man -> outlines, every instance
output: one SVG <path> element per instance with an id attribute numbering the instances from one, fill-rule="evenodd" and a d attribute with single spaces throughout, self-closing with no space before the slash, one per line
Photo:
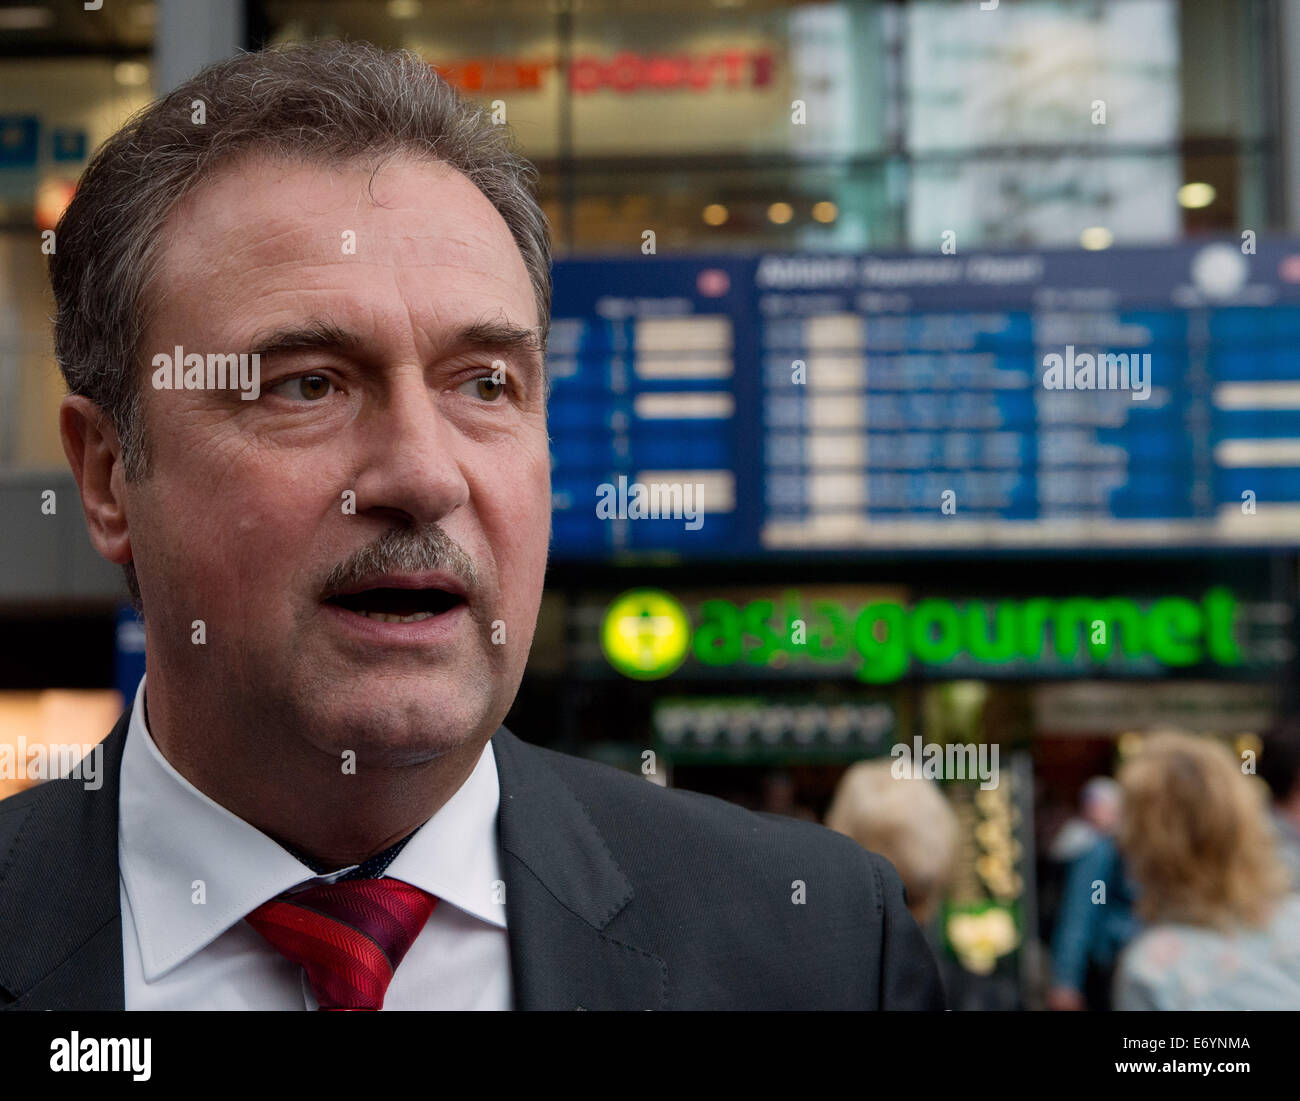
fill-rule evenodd
<path id="1" fill-rule="evenodd" d="M 937 972 L 890 865 L 822 827 L 767 817 L 520 742 L 501 725 L 522 678 L 540 602 L 551 526 L 544 356 L 550 294 L 547 227 L 507 136 L 413 56 L 338 43 L 243 55 L 212 67 L 156 104 L 98 152 L 60 224 L 52 263 L 58 357 L 69 384 L 60 426 L 95 548 L 121 566 L 144 612 L 147 677 L 106 743 L 102 789 L 59 780 L 0 803 L 0 999 L 17 1008 L 533 1009 L 942 1008 Z"/>
<path id="2" fill-rule="evenodd" d="M 1092 777 L 1082 789 L 1081 804 L 1085 828 L 1081 842 L 1061 837 L 1054 849 L 1069 861 L 1052 943 L 1052 985 L 1046 999 L 1048 1008 L 1057 1011 L 1110 1010 L 1113 972 L 1121 951 L 1139 929 L 1133 905 L 1136 892 L 1114 838 L 1123 811 L 1120 784 L 1108 777 Z M 1105 895 L 1098 895 L 1098 884 L 1105 884 Z"/>

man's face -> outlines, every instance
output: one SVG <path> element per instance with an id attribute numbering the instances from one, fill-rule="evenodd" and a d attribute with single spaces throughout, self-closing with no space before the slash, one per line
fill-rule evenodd
<path id="1" fill-rule="evenodd" d="M 353 748 L 359 762 L 409 764 L 492 734 L 514 699 L 531 643 L 543 584 L 550 529 L 549 457 L 541 351 L 514 345 L 540 322 L 527 269 L 501 216 L 468 179 L 444 165 L 397 157 L 372 176 L 372 164 L 302 165 L 257 158 L 220 171 L 168 219 L 162 265 L 151 287 L 156 308 L 142 342 L 144 420 L 150 440 L 151 474 L 126 490 L 130 541 L 146 611 L 150 669 L 163 668 L 249 724 L 286 731 L 332 756 Z M 263 353 L 259 397 L 245 401 L 238 390 L 155 389 L 153 356 L 186 353 Z"/>

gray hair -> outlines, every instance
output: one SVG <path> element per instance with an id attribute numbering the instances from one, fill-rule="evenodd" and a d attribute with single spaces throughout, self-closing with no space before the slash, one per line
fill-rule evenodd
<path id="1" fill-rule="evenodd" d="M 149 293 L 163 253 L 162 227 L 179 202 L 218 169 L 243 156 L 259 153 L 308 160 L 372 157 L 377 161 L 399 153 L 412 153 L 449 164 L 471 180 L 499 212 L 513 236 L 532 283 L 544 343 L 549 327 L 551 288 L 549 228 L 535 196 L 537 171 L 518 150 L 512 134 L 482 107 L 464 99 L 419 56 L 409 51 L 387 51 L 363 42 L 332 41 L 242 53 L 212 65 L 135 115 L 94 154 L 56 228 L 56 251 L 49 256 L 49 272 L 56 303 L 54 353 L 70 393 L 87 396 L 106 414 L 118 435 L 126 479 L 137 480 L 149 472 L 149 450 L 140 412 L 140 343 L 154 308 Z M 125 570 L 137 609 L 141 600 L 131 564 Z M 192 121 L 200 100 L 206 121 Z"/>

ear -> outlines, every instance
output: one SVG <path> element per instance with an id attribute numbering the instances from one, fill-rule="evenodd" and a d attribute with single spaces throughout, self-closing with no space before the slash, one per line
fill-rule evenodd
<path id="1" fill-rule="evenodd" d="M 63 399 L 59 412 L 59 426 L 63 447 L 78 486 L 90 540 L 99 554 L 114 564 L 124 565 L 132 559 L 125 503 L 125 478 L 119 441 L 109 419 L 97 405 L 83 395 L 69 395 Z"/>

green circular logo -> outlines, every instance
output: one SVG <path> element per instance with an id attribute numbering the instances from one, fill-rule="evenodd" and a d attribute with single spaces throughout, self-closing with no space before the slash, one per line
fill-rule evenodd
<path id="1" fill-rule="evenodd" d="M 608 606 L 601 629 L 601 646 L 610 664 L 621 673 L 633 679 L 650 680 L 665 677 L 678 668 L 686 658 L 690 645 L 691 629 L 684 608 L 672 595 L 658 589 L 636 589 L 620 595 Z"/>

